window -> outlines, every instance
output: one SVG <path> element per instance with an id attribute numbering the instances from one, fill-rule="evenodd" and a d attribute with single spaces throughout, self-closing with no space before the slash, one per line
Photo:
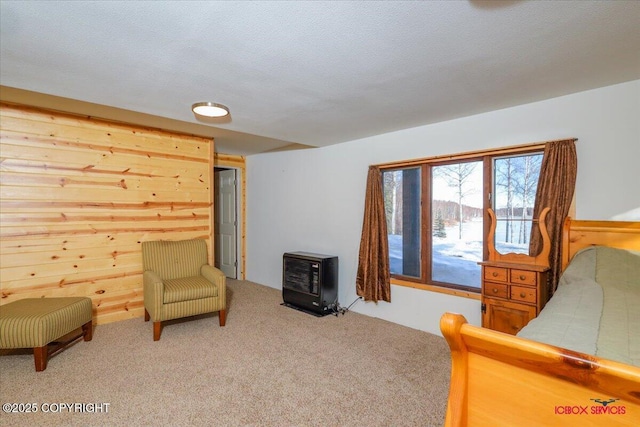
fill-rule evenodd
<path id="1" fill-rule="evenodd" d="M 400 280 L 478 293 L 481 285 L 481 269 L 478 264 L 487 252 L 486 239 L 489 227 L 484 221 L 485 208 L 494 208 L 498 222 L 496 229 L 496 249 L 502 252 L 528 253 L 533 207 L 542 157 L 542 147 L 524 149 L 511 149 L 472 155 L 449 156 L 445 159 L 429 159 L 406 166 L 384 165 L 382 173 L 389 246 L 390 270 L 393 277 Z"/>
<path id="2" fill-rule="evenodd" d="M 468 286 L 480 288 L 480 267 L 477 263 L 482 260 L 483 250 L 483 198 L 482 161 L 466 161 L 441 165 L 432 165 L 431 172 L 432 191 L 430 202 L 433 227 L 431 242 L 431 279 L 433 283 L 451 284 L 464 287 Z"/>
<path id="3" fill-rule="evenodd" d="M 390 271 L 392 275 L 407 276 L 417 278 L 421 277 L 421 213 L 420 209 L 421 199 L 421 168 L 408 168 L 407 169 L 387 171 L 383 172 L 383 188 L 385 200 L 385 207 L 389 244 Z"/>
<path id="4" fill-rule="evenodd" d="M 533 209 L 542 158 L 542 154 L 531 154 L 532 155 L 502 157 L 494 159 L 493 167 L 494 199 L 492 208 L 496 214 L 496 234 L 494 243 L 497 251 L 501 253 L 507 253 L 511 252 L 528 254 L 529 239 L 533 217 Z"/>

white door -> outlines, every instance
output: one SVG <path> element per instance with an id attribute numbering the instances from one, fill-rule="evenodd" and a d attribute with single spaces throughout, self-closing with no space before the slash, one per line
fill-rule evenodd
<path id="1" fill-rule="evenodd" d="M 215 263 L 216 267 L 223 271 L 226 276 L 233 279 L 237 278 L 237 253 L 236 246 L 237 228 L 236 187 L 236 169 L 215 171 Z"/>

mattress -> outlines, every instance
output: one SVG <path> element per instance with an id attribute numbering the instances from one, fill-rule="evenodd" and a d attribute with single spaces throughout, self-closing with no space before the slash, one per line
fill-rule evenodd
<path id="1" fill-rule="evenodd" d="M 588 354 L 633 365 L 640 366 L 640 288 L 640 252 L 597 246 L 582 250 L 575 256 L 561 277 L 558 288 L 541 313 L 519 332 L 517 336 Z"/>

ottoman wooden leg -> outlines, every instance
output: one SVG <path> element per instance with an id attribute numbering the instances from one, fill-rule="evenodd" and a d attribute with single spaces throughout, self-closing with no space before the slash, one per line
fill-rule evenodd
<path id="1" fill-rule="evenodd" d="M 84 341 L 91 341 L 92 339 L 92 330 L 93 332 L 92 324 L 92 320 L 91 320 L 83 325 L 82 324 L 83 337 Z"/>
<path id="2" fill-rule="evenodd" d="M 34 359 L 36 372 L 44 371 L 47 367 L 48 349 L 48 345 L 45 345 L 41 347 L 36 347 L 33 349 L 34 355 Z"/>
<path id="3" fill-rule="evenodd" d="M 147 322 L 150 320 L 150 316 L 147 310 L 145 308 L 144 321 Z"/>

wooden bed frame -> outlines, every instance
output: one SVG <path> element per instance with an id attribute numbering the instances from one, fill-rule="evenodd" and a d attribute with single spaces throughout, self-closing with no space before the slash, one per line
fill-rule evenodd
<path id="1" fill-rule="evenodd" d="M 450 347 L 452 356 L 452 370 L 445 426 L 572 426 L 608 426 L 640 426 L 640 368 L 470 325 L 461 314 L 444 313 L 440 323 L 441 330 Z M 598 245 L 629 249 L 640 250 L 640 222 L 600 221 L 579 221 L 566 219 L 563 236 L 563 270 L 576 252 L 591 245 Z"/>

